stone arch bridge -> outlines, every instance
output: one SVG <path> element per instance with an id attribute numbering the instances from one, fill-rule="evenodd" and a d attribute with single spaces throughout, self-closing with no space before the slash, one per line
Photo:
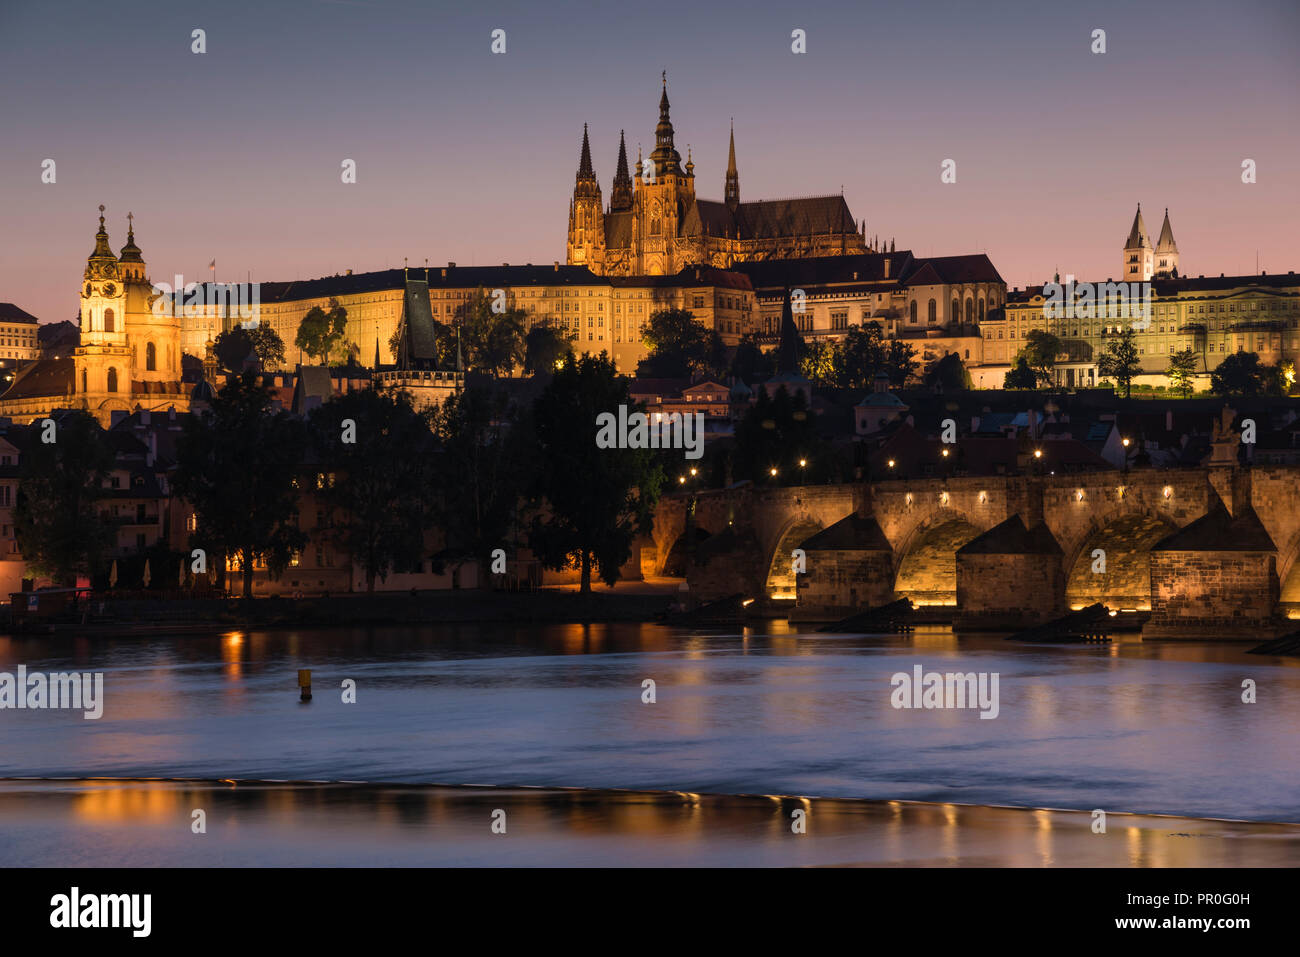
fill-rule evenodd
<path id="1" fill-rule="evenodd" d="M 826 486 L 758 487 L 747 483 L 733 488 L 667 496 L 658 503 L 645 568 L 659 574 L 685 574 L 694 598 L 708 600 L 741 592 L 751 597 L 792 601 L 791 617 L 833 621 L 904 596 L 919 605 L 950 606 L 958 628 L 1011 628 L 1040 622 L 1099 601 L 1116 610 L 1151 611 L 1143 636 L 1256 637 L 1286 628 L 1285 610 L 1300 599 L 1300 468 L 1280 467 L 1249 469 L 1220 466 L 1185 470 L 1110 471 L 1052 476 L 955 477 Z"/>

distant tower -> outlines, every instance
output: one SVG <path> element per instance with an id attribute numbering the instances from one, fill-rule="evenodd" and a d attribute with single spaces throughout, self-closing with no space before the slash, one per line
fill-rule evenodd
<path id="1" fill-rule="evenodd" d="M 724 192 L 724 199 L 726 205 L 734 214 L 740 203 L 740 195 L 734 143 L 734 122 L 731 127 L 728 165 L 726 173 Z"/>
<path id="2" fill-rule="evenodd" d="M 1155 252 L 1155 276 L 1162 278 L 1168 278 L 1177 276 L 1179 267 L 1179 255 L 1172 231 L 1167 207 Z"/>
<path id="3" fill-rule="evenodd" d="M 585 123 L 579 164 L 570 211 L 568 237 L 568 264 L 586 266 L 597 274 L 603 273 L 605 253 L 604 214 L 601 191 L 592 166 L 587 128 Z"/>
<path id="4" fill-rule="evenodd" d="M 130 409 L 132 357 L 127 335 L 127 289 L 122 266 L 109 245 L 101 204 L 98 231 L 95 238 L 95 246 L 87 261 L 81 291 L 81 321 L 80 344 L 74 352 L 74 391 L 77 405 L 95 415 L 104 426 L 108 426 L 111 409 Z M 133 277 L 135 268 L 134 263 L 126 268 Z"/>
<path id="5" fill-rule="evenodd" d="M 610 212 L 631 211 L 633 188 L 629 171 L 625 144 L 624 131 L 621 130 L 616 172 L 611 193 Z"/>
<path id="6" fill-rule="evenodd" d="M 666 72 L 659 104 L 659 121 L 656 128 L 656 145 L 647 160 L 650 170 L 640 164 L 634 180 L 634 242 L 640 253 L 640 261 L 633 264 L 634 270 L 646 275 L 661 275 L 675 272 L 680 266 L 676 259 L 676 241 L 681 220 L 693 195 L 693 176 L 683 170 L 680 157 L 674 143 L 674 132 L 670 117 L 670 106 L 666 91 Z"/>
<path id="7" fill-rule="evenodd" d="M 1139 203 L 1135 217 L 1124 250 L 1124 266 L 1123 281 L 1128 282 L 1145 282 L 1151 278 L 1154 270 L 1154 261 L 1153 250 L 1146 231 Z"/>

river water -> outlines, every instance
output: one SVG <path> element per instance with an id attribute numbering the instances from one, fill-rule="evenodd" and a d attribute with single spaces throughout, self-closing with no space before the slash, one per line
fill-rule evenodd
<path id="1" fill-rule="evenodd" d="M 1300 670 L 1295 659 L 1251 656 L 1239 645 L 1128 642 L 1085 646 L 1027 646 L 992 638 L 954 638 L 946 628 L 923 629 L 910 636 L 816 635 L 775 623 L 761 630 L 701 631 L 635 624 L 504 626 L 480 625 L 229 632 L 206 637 L 0 638 L 0 670 L 104 672 L 104 710 L 98 721 L 67 710 L 0 710 L 0 777 L 275 779 L 656 790 L 714 794 L 774 794 L 1163 814 L 1300 823 Z M 998 674 L 998 716 L 984 720 L 977 709 L 899 709 L 891 706 L 891 675 L 924 671 Z M 295 681 L 300 668 L 312 668 L 314 699 L 301 704 Z M 1241 701 L 1245 679 L 1255 682 L 1256 703 Z M 355 704 L 342 701 L 344 680 L 355 681 Z M 643 703 L 645 679 L 654 680 L 655 703 Z"/>

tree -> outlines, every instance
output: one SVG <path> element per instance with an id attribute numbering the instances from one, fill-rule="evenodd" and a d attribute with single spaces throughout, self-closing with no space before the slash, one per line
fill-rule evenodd
<path id="1" fill-rule="evenodd" d="M 761 375 L 769 375 L 775 371 L 775 352 L 764 353 L 758 343 L 757 333 L 748 333 L 742 337 L 738 344 L 729 369 L 729 374 L 746 383 L 751 383 Z"/>
<path id="2" fill-rule="evenodd" d="M 263 368 L 273 368 L 284 364 L 286 356 L 284 343 L 281 337 L 271 326 L 260 322 L 247 330 L 253 350 Z"/>
<path id="3" fill-rule="evenodd" d="M 951 351 L 933 365 L 925 377 L 925 384 L 932 388 L 939 387 L 945 392 L 961 391 L 970 387 L 970 376 L 966 370 L 959 354 Z"/>
<path id="4" fill-rule="evenodd" d="M 225 371 L 237 374 L 242 371 L 245 362 L 253 352 L 252 340 L 244 328 L 238 326 L 219 333 L 213 341 L 213 351 L 219 365 Z"/>
<path id="5" fill-rule="evenodd" d="M 900 339 L 885 340 L 882 327 L 875 321 L 849 328 L 836 355 L 835 384 L 842 388 L 851 389 L 872 388 L 876 375 L 885 374 L 893 387 L 903 387 L 918 369 L 915 348 Z"/>
<path id="6" fill-rule="evenodd" d="M 79 575 L 92 575 L 100 570 L 112 539 L 112 529 L 101 516 L 98 503 L 105 495 L 102 485 L 114 461 L 106 435 L 92 416 L 81 410 L 59 414 L 52 433 L 39 419 L 28 434 L 29 440 L 21 454 L 17 494 L 13 516 L 18 547 L 30 566 L 60 585 L 73 585 Z M 46 434 L 53 435 L 54 442 L 41 441 Z"/>
<path id="7" fill-rule="evenodd" d="M 1054 380 L 1054 368 L 1057 356 L 1062 350 L 1061 340 L 1053 334 L 1042 330 L 1034 329 L 1027 334 L 1025 345 L 1019 354 L 1024 357 L 1027 365 L 1034 373 L 1040 385 L 1051 385 Z"/>
<path id="8" fill-rule="evenodd" d="M 653 313 L 641 337 L 650 353 L 639 365 L 638 374 L 655 377 L 684 378 L 697 374 L 712 377 L 721 376 L 726 367 L 725 348 L 717 332 L 708 328 L 687 310 L 671 309 Z"/>
<path id="9" fill-rule="evenodd" d="M 1175 391 L 1179 393 L 1186 399 L 1192 391 L 1193 378 L 1196 372 L 1197 362 L 1197 353 L 1195 349 L 1189 348 L 1170 355 L 1169 366 L 1166 373 Z"/>
<path id="10" fill-rule="evenodd" d="M 1226 357 L 1211 374 L 1211 391 L 1219 395 L 1232 395 L 1253 396 L 1267 394 L 1280 394 L 1282 390 L 1282 376 L 1279 367 L 1260 365 L 1258 353 L 1250 352 L 1237 352 Z"/>
<path id="11" fill-rule="evenodd" d="M 1029 366 L 1023 354 L 1017 356 L 1014 365 L 1005 375 L 1003 388 L 1008 390 L 1017 389 L 1035 390 L 1038 385 L 1038 376 Z"/>
<path id="12" fill-rule="evenodd" d="M 242 573 L 244 598 L 251 598 L 255 563 L 261 559 L 276 579 L 307 539 L 296 524 L 298 498 L 296 477 L 304 456 L 305 436 L 301 423 L 285 412 L 273 412 L 271 392 L 249 370 L 228 380 L 205 413 L 191 415 L 177 449 L 178 466 L 173 482 L 175 491 L 194 505 L 197 526 L 190 545 L 204 549 L 223 569 L 226 555 L 238 558 Z"/>
<path id="13" fill-rule="evenodd" d="M 461 330 L 463 351 L 469 367 L 487 373 L 493 377 L 508 376 L 525 360 L 524 329 L 528 314 L 522 309 L 504 306 L 495 294 L 490 297 L 485 289 L 479 289 L 456 309 L 455 318 Z"/>
<path id="14" fill-rule="evenodd" d="M 509 546 L 507 538 L 514 523 L 520 498 L 526 491 L 522 478 L 532 466 L 528 419 L 511 406 L 507 393 L 490 387 L 471 385 L 457 395 L 448 398 L 431 412 L 430 419 L 440 462 L 435 481 L 438 494 L 439 525 L 445 533 L 445 545 L 437 560 L 470 558 L 485 562 L 494 548 Z"/>
<path id="15" fill-rule="evenodd" d="M 295 346 L 310 357 L 317 357 L 322 365 L 328 365 L 332 354 L 346 351 L 345 341 L 347 320 L 347 311 L 334 299 L 329 299 L 327 311 L 317 306 L 312 307 L 301 320 L 295 339 Z"/>
<path id="16" fill-rule="evenodd" d="M 534 323 L 524 338 L 524 374 L 531 375 L 553 371 L 562 359 L 573 352 L 573 343 L 576 339 L 576 335 L 569 333 L 546 320 Z"/>
<path id="17" fill-rule="evenodd" d="M 322 465 L 335 479 L 322 486 L 318 495 L 331 511 L 334 542 L 365 572 L 367 592 L 373 593 L 377 577 L 383 581 L 394 567 L 414 567 L 424 556 L 424 530 L 430 523 L 435 472 L 431 435 L 425 419 L 413 408 L 407 393 L 365 388 L 336 396 L 310 414 L 311 435 Z"/>
<path id="18" fill-rule="evenodd" d="M 647 526 L 664 478 L 649 449 L 601 448 L 595 443 L 599 413 L 618 414 L 619 405 L 634 411 L 626 380 L 617 376 L 613 362 L 605 356 L 569 357 L 536 401 L 534 415 L 537 444 L 537 491 L 546 501 L 546 512 L 535 520 L 528 541 L 545 566 L 559 570 L 576 561 L 581 570 L 581 591 L 589 593 L 593 568 L 607 585 L 613 585 L 631 554 L 632 539 Z"/>
<path id="19" fill-rule="evenodd" d="M 1103 378 L 1112 379 L 1124 389 L 1126 398 L 1131 396 L 1131 381 L 1141 370 L 1141 363 L 1138 349 L 1135 343 L 1135 333 L 1131 326 L 1125 326 L 1119 334 L 1110 338 L 1102 355 L 1098 357 L 1098 371 Z"/>
<path id="20" fill-rule="evenodd" d="M 807 345 L 803 354 L 800 358 L 800 374 L 815 385 L 828 386 L 834 384 L 837 361 L 837 349 L 834 344 L 823 340 L 815 340 Z"/>
<path id="21" fill-rule="evenodd" d="M 735 479 L 748 479 L 757 483 L 799 484 L 807 480 L 806 470 L 799 467 L 799 460 L 810 460 L 819 471 L 829 460 L 817 436 L 812 415 L 808 411 L 803 392 L 790 393 L 782 386 L 770 397 L 766 389 L 759 389 L 756 401 L 736 427 L 733 466 Z M 775 477 L 770 473 L 774 467 L 778 471 Z"/>
<path id="22" fill-rule="evenodd" d="M 915 374 L 919 364 L 916 359 L 916 351 L 911 345 L 899 339 L 892 339 L 885 352 L 883 369 L 893 387 L 898 388 L 904 387 Z"/>

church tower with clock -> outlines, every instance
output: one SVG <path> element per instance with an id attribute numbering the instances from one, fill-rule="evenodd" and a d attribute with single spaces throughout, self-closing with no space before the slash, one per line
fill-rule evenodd
<path id="1" fill-rule="evenodd" d="M 96 243 L 85 268 L 81 293 L 80 343 L 74 353 L 74 405 L 86 409 L 104 422 L 113 408 L 131 410 L 131 351 L 127 336 L 127 278 L 109 244 L 101 205 Z"/>
<path id="2" fill-rule="evenodd" d="M 158 297 L 146 275 L 146 265 L 134 238 L 133 219 L 129 214 L 128 238 L 118 257 L 110 247 L 101 204 L 99 229 L 84 271 L 81 292 L 80 343 L 73 355 L 72 406 L 89 411 L 107 428 L 115 412 L 176 408 L 177 412 L 189 410 L 188 392 L 182 386 L 179 348 L 181 319 L 169 305 L 155 314 L 153 306 Z"/>

